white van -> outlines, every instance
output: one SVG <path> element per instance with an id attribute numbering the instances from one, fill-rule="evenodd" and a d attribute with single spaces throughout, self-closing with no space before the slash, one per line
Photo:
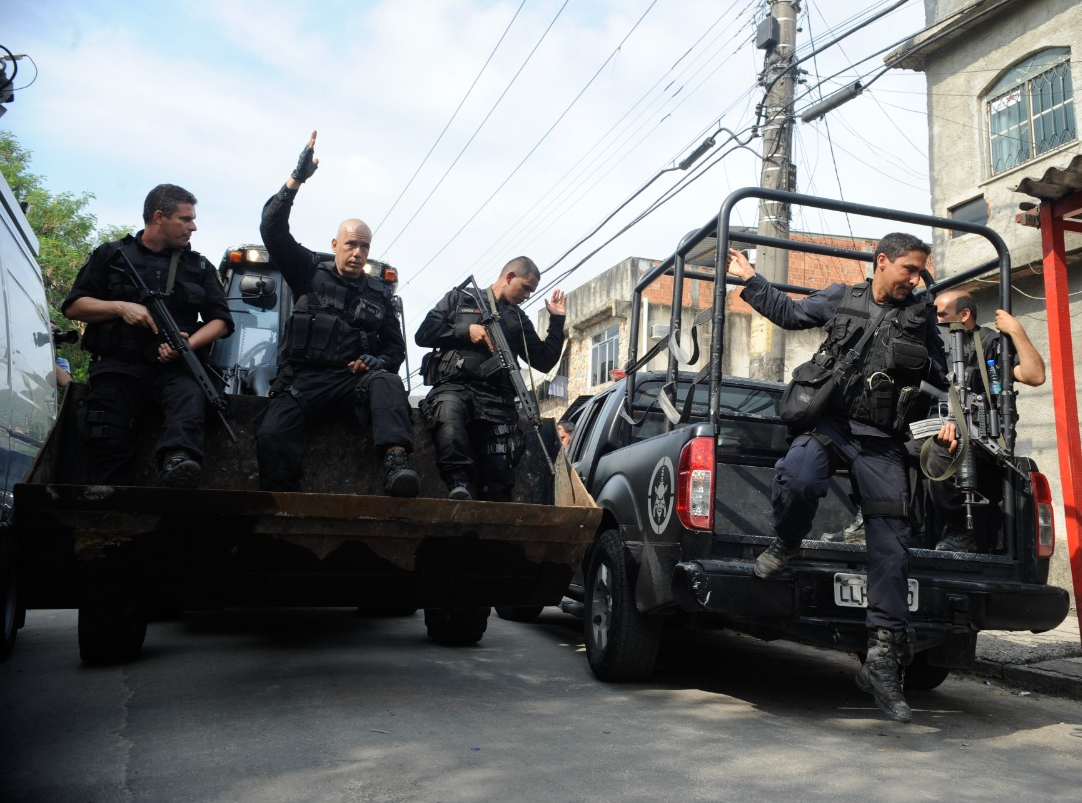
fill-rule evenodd
<path id="1" fill-rule="evenodd" d="M 11 530 L 13 486 L 24 478 L 54 423 L 57 412 L 55 352 L 41 269 L 36 260 L 40 244 L 6 181 L 0 175 L 0 281 L 2 285 L 0 304 L 0 603 L 3 607 L 0 661 L 6 659 L 13 647 L 18 628 L 22 626 L 26 612 L 20 603 L 16 538 Z"/>

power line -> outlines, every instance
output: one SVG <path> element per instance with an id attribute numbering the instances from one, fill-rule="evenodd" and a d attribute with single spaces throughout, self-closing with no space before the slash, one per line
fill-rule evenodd
<path id="1" fill-rule="evenodd" d="M 613 59 L 633 33 L 638 29 L 642 22 L 659 0 L 653 0 L 613 52 L 609 55 L 591 78 L 526 155 L 496 189 L 452 236 L 414 275 L 411 282 L 425 270 L 465 229 L 488 205 L 548 137 L 594 82 L 608 63 Z"/>
<path id="2" fill-rule="evenodd" d="M 523 228 L 520 237 L 528 237 L 546 220 L 559 219 L 582 200 L 581 194 L 577 200 L 569 202 L 568 197 L 582 189 L 608 163 L 618 158 L 619 141 L 628 131 L 627 127 L 617 135 L 617 141 L 599 156 L 600 160 L 591 171 L 583 173 L 565 190 L 557 196 L 556 191 L 613 133 L 616 129 L 636 111 L 678 65 L 687 58 L 741 0 L 735 0 L 732 6 L 720 16 L 703 33 L 621 117 L 579 157 L 573 165 L 558 179 L 490 246 L 475 259 L 466 272 L 481 262 L 504 241 L 510 237 L 532 213 L 534 217 Z M 632 135 L 645 128 L 652 112 L 652 107 L 659 102 L 664 102 L 665 96 L 661 95 L 639 114 L 641 122 Z M 656 123 L 639 141 L 624 152 L 623 158 L 635 150 L 671 115 L 671 110 L 666 116 Z M 665 88 L 666 92 L 675 81 L 680 80 L 681 73 L 677 73 Z M 702 57 L 701 52 L 691 63 L 685 66 L 683 73 Z M 561 204 L 566 205 L 564 211 L 556 215 L 554 209 Z M 723 30 L 710 44 L 725 34 Z M 550 213 L 555 214 L 554 218 L 545 218 Z"/>
<path id="3" fill-rule="evenodd" d="M 566 207 L 557 214 L 553 211 L 549 217 L 543 219 L 543 214 L 552 211 L 551 203 L 536 216 L 533 223 L 520 236 L 527 237 L 543 222 L 551 223 L 558 220 L 569 212 L 584 199 L 585 194 L 580 194 L 578 198 L 573 201 L 567 200 L 570 195 L 586 187 L 592 188 L 605 179 L 619 164 L 617 157 L 624 158 L 629 154 L 640 147 L 665 120 L 672 116 L 677 108 L 692 97 L 710 76 L 709 76 L 689 91 L 682 93 L 683 97 L 664 118 L 645 132 L 641 138 L 627 149 L 621 157 L 615 146 L 609 150 L 609 154 L 590 171 L 581 175 L 577 182 L 561 197 L 557 199 L 557 203 L 563 203 Z M 674 165 L 680 154 L 688 149 L 695 140 L 694 138 L 688 145 L 682 146 L 681 151 L 671 160 Z M 703 136 L 711 128 L 705 128 L 696 135 L 696 139 Z M 644 121 L 633 134 L 639 132 L 647 125 Z M 736 105 L 741 100 L 737 98 L 731 105 Z M 709 65 L 704 65 L 700 71 Z M 610 165 L 606 171 L 606 164 Z M 683 84 L 681 90 L 687 85 Z M 713 126 L 718 125 L 715 121 Z M 692 76 L 698 74 L 698 71 Z"/>
<path id="4" fill-rule="evenodd" d="M 570 0 L 565 0 L 563 4 L 508 84 L 462 149 L 418 208 L 391 242 L 384 254 L 388 253 L 390 249 L 412 223 L 427 204 L 492 115 L 500 103 L 514 84 L 561 15 Z"/>
<path id="5" fill-rule="evenodd" d="M 391 215 L 438 145 L 484 73 L 510 30 L 525 4 L 526 0 L 522 1 L 472 83 L 448 121 L 423 159 L 403 189 L 379 222 L 373 229 L 373 233 L 377 232 L 382 223 Z"/>

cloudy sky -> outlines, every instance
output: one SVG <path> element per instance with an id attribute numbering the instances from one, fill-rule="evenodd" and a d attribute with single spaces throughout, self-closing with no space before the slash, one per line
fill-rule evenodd
<path id="1" fill-rule="evenodd" d="M 375 229 L 372 255 L 399 267 L 409 331 L 445 291 L 471 273 L 488 282 L 507 258 L 525 253 L 546 269 L 659 172 L 677 164 L 707 136 L 724 126 L 746 141 L 762 96 L 763 52 L 754 47 L 754 31 L 768 4 L 746 0 L 332 0 L 309 3 L 244 0 L 159 4 L 74 0 L 7 0 L 0 45 L 31 58 L 19 60 L 16 98 L 0 121 L 32 153 L 32 168 L 53 192 L 91 193 L 98 223 L 138 226 L 145 192 L 160 181 L 181 184 L 199 196 L 195 247 L 216 262 L 227 246 L 257 241 L 260 207 L 287 177 L 311 130 L 318 129 L 319 171 L 302 190 L 293 212 L 293 233 L 309 247 L 326 250 L 341 218 L 361 216 Z M 794 126 L 799 191 L 928 213 L 927 136 L 923 75 L 889 71 L 858 98 L 817 122 Z M 737 149 L 722 132 L 699 173 L 666 172 L 604 228 L 546 274 L 552 278 L 595 249 L 682 179 L 699 178 L 561 283 L 567 291 L 629 255 L 664 259 L 684 233 L 705 223 L 731 189 L 759 184 L 761 139 Z M 859 77 L 866 83 L 882 70 L 882 51 L 923 27 L 923 1 L 914 0 L 802 64 L 806 83 L 798 88 L 797 111 Z M 798 57 L 898 1 L 869 2 L 865 11 L 835 0 L 802 0 Z M 801 214 L 793 229 L 879 236 L 883 224 Z M 755 225 L 754 204 L 738 211 L 741 223 Z"/>

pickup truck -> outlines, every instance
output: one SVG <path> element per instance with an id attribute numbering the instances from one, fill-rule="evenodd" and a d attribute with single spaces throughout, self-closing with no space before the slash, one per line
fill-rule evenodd
<path id="1" fill-rule="evenodd" d="M 601 516 L 565 460 L 552 471 L 534 439 L 527 439 L 518 465 L 515 502 L 450 501 L 437 472 L 430 438 L 416 414 L 412 464 L 422 479 L 419 499 L 385 497 L 382 462 L 375 459 L 369 428 L 359 426 L 351 411 L 329 418 L 311 430 L 301 493 L 260 492 L 253 434 L 277 366 L 277 344 L 292 301 L 279 273 L 260 245 L 228 250 L 219 269 L 236 323 L 236 331 L 217 345 L 207 364 L 221 375 L 229 409 L 222 420 L 208 411 L 202 487 L 194 489 L 157 488 L 153 448 L 161 420 L 152 415 L 140 432 L 137 487 L 96 485 L 88 475 L 79 417 L 87 386 L 73 384 L 65 396 L 58 419 L 25 480 L 14 488 L 20 574 L 26 608 L 78 608 L 79 653 L 86 664 L 131 661 L 143 647 L 150 612 L 238 607 L 345 606 L 384 612 L 424 610 L 427 633 L 435 642 L 452 645 L 471 644 L 483 638 L 491 606 L 535 607 L 558 603 Z M 549 419 L 541 430 L 555 452 L 555 427 Z M 385 266 L 374 262 L 386 282 L 393 280 Z M 229 425 L 238 436 L 235 443 L 225 436 Z"/>
<path id="2" fill-rule="evenodd" d="M 664 626 L 676 622 L 707 628 L 728 628 L 768 640 L 782 638 L 857 653 L 865 650 L 865 545 L 805 539 L 799 554 L 779 576 L 764 580 L 753 576 L 754 559 L 772 540 L 770 497 L 774 463 L 786 452 L 789 433 L 777 414 L 784 383 L 726 375 L 722 369 L 739 361 L 725 350 L 740 323 L 728 309 L 724 259 L 730 242 L 801 250 L 868 262 L 871 254 L 732 231 L 727 220 L 737 201 L 758 198 L 928 226 L 959 227 L 960 222 L 755 188 L 734 193 L 716 216 L 686 238 L 670 258 L 641 277 L 631 304 L 630 352 L 625 378 L 574 406 L 575 429 L 569 459 L 604 514 L 567 596 L 581 603 L 587 658 L 596 677 L 606 681 L 642 680 L 653 671 Z M 1008 389 L 1000 396 L 1009 467 L 991 460 L 977 461 L 984 480 L 1000 487 L 1000 500 L 986 514 L 993 548 L 985 555 L 934 551 L 934 510 L 927 510 L 926 532 L 917 527 L 910 545 L 910 597 L 915 657 L 904 676 L 907 689 L 933 689 L 954 669 L 972 666 L 979 630 L 1048 630 L 1063 621 L 1070 605 L 1067 591 L 1046 584 L 1054 540 L 1049 485 L 1032 460 L 1013 454 L 1013 398 Z M 637 350 L 642 293 L 661 279 L 673 284 L 669 337 L 640 357 Z M 855 517 L 847 475 L 839 471 L 818 510 L 810 538 L 842 528 Z M 999 237 L 984 227 L 965 224 L 965 230 L 986 236 L 996 248 L 1006 291 L 1000 305 L 1009 310 L 1009 256 Z M 930 287 L 932 292 L 990 269 L 985 265 Z M 647 363 L 657 355 L 668 356 L 665 370 L 646 370 Z M 682 309 L 690 298 L 711 299 L 693 309 Z M 682 369 L 698 360 L 704 365 L 697 373 Z"/>

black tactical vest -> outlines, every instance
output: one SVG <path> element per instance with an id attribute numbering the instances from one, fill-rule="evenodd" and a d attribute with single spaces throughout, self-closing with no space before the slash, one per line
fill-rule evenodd
<path id="1" fill-rule="evenodd" d="M 164 302 L 175 320 L 180 331 L 191 333 L 199 327 L 198 313 L 206 301 L 205 282 L 207 271 L 213 270 L 201 255 L 191 250 L 181 251 L 172 285 L 168 287 L 167 273 L 172 251 L 150 254 L 137 247 L 135 238 L 129 235 L 110 251 L 106 263 L 119 258 L 116 251 L 123 249 L 151 291 L 162 292 Z M 88 324 L 82 339 L 82 348 L 95 355 L 118 358 L 127 362 L 137 363 L 156 362 L 160 338 L 148 328 L 128 325 L 120 317 Z M 141 303 L 139 290 L 123 270 L 108 270 L 108 299 Z"/>
<path id="2" fill-rule="evenodd" d="M 391 307 L 391 289 L 378 278 L 366 276 L 353 280 L 342 277 L 333 262 L 319 263 L 310 282 L 309 290 L 297 299 L 290 317 L 281 355 L 291 364 L 327 368 L 342 368 L 363 354 L 378 354 L 380 347 L 378 332 Z"/>
<path id="3" fill-rule="evenodd" d="M 891 431 L 902 431 L 908 422 L 909 411 L 918 397 L 920 381 L 928 376 L 929 356 L 926 342 L 930 304 L 910 298 L 889 309 L 855 363 L 858 369 L 839 397 L 836 411 L 853 419 Z M 828 336 L 821 349 L 837 360 L 855 346 L 881 308 L 875 304 L 870 280 L 847 288 L 840 304 L 827 326 Z"/>

